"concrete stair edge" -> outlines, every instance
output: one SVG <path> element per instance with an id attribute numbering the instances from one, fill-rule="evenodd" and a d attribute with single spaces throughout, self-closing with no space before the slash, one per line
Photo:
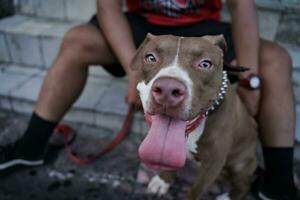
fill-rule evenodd
<path id="1" fill-rule="evenodd" d="M 126 95 L 126 88 L 127 86 L 124 80 L 116 80 L 113 78 L 101 77 L 95 73 L 93 76 L 89 76 L 88 82 L 82 94 L 67 114 L 64 119 L 68 121 L 98 126 L 117 131 L 120 129 L 127 111 L 127 107 L 124 101 L 124 95 Z M 21 66 L 6 66 L 0 65 L 0 78 L 3 82 L 0 86 L 0 108 L 3 109 L 19 113 L 27 114 L 31 114 L 34 109 L 36 101 L 45 73 L 38 69 L 34 68 L 30 70 L 22 68 Z M 135 117 L 135 121 L 133 125 L 132 132 L 137 133 L 141 133 L 146 127 L 143 123 L 143 117 L 141 113 L 136 113 Z M 115 82 L 112 86 L 111 82 Z"/>
<path id="2" fill-rule="evenodd" d="M 53 0 L 49 3 L 51 1 L 39 0 L 34 0 L 26 1 L 16 0 L 14 6 L 15 4 L 16 13 L 21 14 L 43 18 L 54 19 L 58 20 L 71 21 L 75 21 L 84 22 L 88 21 L 91 17 L 96 11 L 96 0 L 86 0 L 84 4 L 78 0 Z M 259 9 L 264 10 L 270 10 L 278 12 L 295 12 L 300 11 L 300 2 L 291 2 L 279 0 L 256 0 L 256 4 Z"/>
<path id="3" fill-rule="evenodd" d="M 46 69 L 51 65 L 59 50 L 63 35 L 72 27 L 79 23 L 63 22 L 59 22 L 42 19 L 33 19 L 35 18 L 20 15 L 16 15 L 4 19 L 0 21 L 0 62 L 12 63 L 38 67 Z M 296 68 L 300 67 L 300 61 L 299 57 L 300 47 L 296 46 L 294 48 L 292 44 L 282 44 L 293 50 L 293 56 L 292 57 Z M 275 33 L 266 33 L 267 37 L 275 37 Z"/>
<path id="4" fill-rule="evenodd" d="M 72 122 L 73 123 L 84 124 L 99 127 L 111 130 L 116 132 L 120 130 L 125 119 L 125 115 L 113 113 L 97 111 L 89 109 L 81 108 L 73 106 L 65 115 L 61 122 L 66 123 Z M 14 97 L 10 96 L 11 97 L 0 95 L 0 109 L 21 114 L 31 115 L 34 109 L 36 102 L 31 100 Z M 146 132 L 148 128 L 146 124 L 143 119 L 142 115 L 139 113 L 135 113 L 134 121 L 131 128 L 131 132 L 140 136 L 141 134 Z"/>
<path id="5" fill-rule="evenodd" d="M 45 0 L 30 0 L 26 1 L 20 0 L 15 0 L 14 4 L 15 6 L 16 13 L 41 18 L 60 20 L 67 21 L 73 21 L 80 22 L 87 21 L 96 11 L 96 0 L 84 0 L 84 4 L 82 0 L 53 0 L 49 1 Z"/>
<path id="6" fill-rule="evenodd" d="M 2 47 L 0 51 L 0 62 L 4 62 L 20 64 L 39 67 L 45 69 L 51 65 L 59 50 L 63 35 L 72 27 L 78 24 L 73 22 L 59 22 L 48 20 L 40 19 L 36 19 L 29 17 L 21 15 L 17 15 L 0 20 L 0 47 Z"/>
<path id="7" fill-rule="evenodd" d="M 126 86 L 125 79 L 121 80 L 104 77 L 98 74 L 90 75 L 87 85 L 79 99 L 73 106 L 67 114 L 64 119 L 68 121 L 98 126 L 114 130 L 116 131 L 120 129 L 126 113 L 126 106 L 124 103 L 124 97 L 126 94 Z M 45 74 L 42 70 L 34 68 L 30 69 L 25 69 L 20 66 L 7 65 L 5 66 L 0 66 L 0 79 L 4 82 L 0 86 L 0 108 L 3 109 L 19 113 L 28 114 L 32 113 L 42 81 L 44 78 Z M 143 117 L 141 113 L 138 113 L 135 118 L 135 122 L 133 126 L 133 132 L 138 133 L 144 133 L 147 129 L 147 127 L 143 121 Z M 296 125 L 297 129 L 297 139 L 300 143 L 300 85 L 300 78 L 297 79 L 298 103 L 296 107 L 297 117 Z M 300 77 L 300 69 L 298 74 L 295 78 Z"/>
<path id="8" fill-rule="evenodd" d="M 276 11 L 288 13 L 289 12 L 293 12 L 300 11 L 300 2 L 290 2 L 279 0 L 256 0 L 256 6 L 261 9 Z"/>

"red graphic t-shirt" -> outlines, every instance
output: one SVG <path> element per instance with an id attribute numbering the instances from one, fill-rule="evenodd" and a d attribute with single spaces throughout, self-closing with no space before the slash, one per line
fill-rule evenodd
<path id="1" fill-rule="evenodd" d="M 207 19 L 211 19 L 220 20 L 220 11 L 222 7 L 222 3 L 221 0 L 126 0 L 126 8 L 127 12 L 134 12 L 142 15 L 146 17 L 149 22 L 154 24 L 171 26 L 192 24 Z"/>

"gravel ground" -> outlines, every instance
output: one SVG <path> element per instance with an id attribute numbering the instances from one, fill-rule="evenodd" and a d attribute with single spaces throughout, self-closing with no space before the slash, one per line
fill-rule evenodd
<path id="1" fill-rule="evenodd" d="M 156 197 L 147 194 L 145 190 L 146 186 L 135 181 L 139 165 L 137 154 L 137 150 L 140 140 L 136 138 L 132 135 L 113 151 L 107 154 L 92 164 L 78 166 L 70 161 L 61 149 L 49 147 L 46 164 L 42 167 L 38 167 L 22 169 L 16 169 L 12 172 L 8 172 L 0 177 L 0 199 L 3 200 L 66 200 L 91 200 L 95 199 L 100 200 L 144 200 L 157 199 L 176 200 L 183 199 L 183 196 L 187 190 L 192 176 L 193 176 L 192 170 L 186 170 L 178 179 L 167 195 L 163 197 Z M 110 140 L 113 136 L 109 130 L 77 124 L 71 124 L 72 127 L 77 130 L 77 136 L 73 144 L 74 146 L 78 145 L 85 151 L 93 151 L 106 142 Z M 0 146 L 13 141 L 22 135 L 28 121 L 28 117 L 0 110 Z M 297 170 L 300 170 L 297 164 Z"/>

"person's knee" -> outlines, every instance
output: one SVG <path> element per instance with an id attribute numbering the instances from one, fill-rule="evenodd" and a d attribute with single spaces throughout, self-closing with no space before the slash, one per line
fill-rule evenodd
<path id="1" fill-rule="evenodd" d="M 292 66 L 292 60 L 289 54 L 285 49 L 278 45 L 274 43 L 268 43 L 266 46 L 261 49 L 261 57 L 260 64 L 263 65 L 261 69 L 263 77 L 264 76 L 270 76 L 275 77 L 280 76 L 280 77 L 289 79 L 291 78 Z"/>
<path id="2" fill-rule="evenodd" d="M 71 58 L 72 60 L 76 60 L 80 61 L 81 60 L 77 58 L 81 58 L 84 53 L 89 50 L 89 45 L 87 41 L 88 40 L 83 40 L 82 37 L 84 33 L 84 27 L 80 26 L 77 26 L 70 29 L 70 30 L 66 32 L 63 38 L 62 43 L 60 49 L 60 54 L 61 56 Z"/>

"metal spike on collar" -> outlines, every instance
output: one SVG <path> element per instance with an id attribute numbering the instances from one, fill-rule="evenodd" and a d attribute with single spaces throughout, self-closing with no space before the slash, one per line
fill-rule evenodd
<path id="1" fill-rule="evenodd" d="M 205 114 L 207 116 L 218 107 L 219 107 L 219 106 L 224 98 L 225 98 L 225 95 L 227 91 L 228 85 L 228 75 L 226 71 L 223 71 L 222 83 L 219 93 L 218 92 L 218 97 L 208 109 Z"/>

